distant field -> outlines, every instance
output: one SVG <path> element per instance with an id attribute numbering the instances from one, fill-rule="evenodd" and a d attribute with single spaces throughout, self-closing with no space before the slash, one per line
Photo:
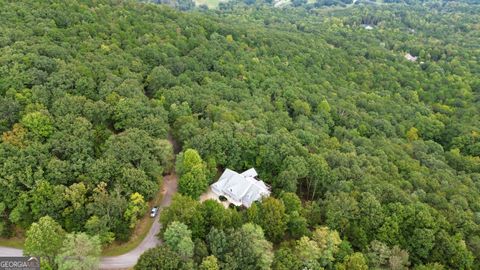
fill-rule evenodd
<path id="1" fill-rule="evenodd" d="M 207 5 L 209 9 L 216 9 L 221 2 L 225 2 L 228 0 L 195 0 L 195 2 L 196 6 L 205 5 Z"/>

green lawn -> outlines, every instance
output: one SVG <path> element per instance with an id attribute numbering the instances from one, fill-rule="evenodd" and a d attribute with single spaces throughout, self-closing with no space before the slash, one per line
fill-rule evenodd
<path id="1" fill-rule="evenodd" d="M 21 249 L 23 248 L 24 240 L 23 238 L 19 238 L 15 237 L 16 238 L 0 238 L 0 246 L 10 247 L 15 248 Z"/>

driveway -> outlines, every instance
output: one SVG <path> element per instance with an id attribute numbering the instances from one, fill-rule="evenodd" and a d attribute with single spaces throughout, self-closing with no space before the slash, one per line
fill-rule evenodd
<path id="1" fill-rule="evenodd" d="M 200 202 L 203 202 L 210 199 L 210 200 L 214 200 L 221 204 L 226 208 L 228 208 L 230 203 L 228 201 L 224 201 L 222 202 L 219 198 L 219 196 L 214 193 L 211 189 L 211 187 L 209 187 L 205 193 L 201 194 L 200 199 L 199 197 Z"/>
<path id="2" fill-rule="evenodd" d="M 100 269 L 127 269 L 133 267 L 136 263 L 141 254 L 142 254 L 147 250 L 154 247 L 160 243 L 159 239 L 155 236 L 160 232 L 161 225 L 159 222 L 159 214 L 155 216 L 155 220 L 147 235 L 143 240 L 136 248 L 125 254 L 117 256 L 103 257 L 101 258 Z M 163 196 L 162 202 L 160 204 L 160 208 L 159 213 L 163 210 L 162 209 L 170 205 L 173 195 L 177 192 L 178 184 L 178 180 L 175 174 L 164 176 L 164 181 L 162 190 Z M 0 256 L 22 256 L 23 253 L 21 249 L 10 248 L 6 247 L 0 247 Z"/>
<path id="3" fill-rule="evenodd" d="M 23 251 L 20 249 L 5 247 L 0 247 L 0 256 L 9 257 L 14 257 L 23 256 Z"/>

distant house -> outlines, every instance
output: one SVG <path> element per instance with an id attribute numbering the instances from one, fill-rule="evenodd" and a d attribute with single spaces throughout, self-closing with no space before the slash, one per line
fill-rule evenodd
<path id="1" fill-rule="evenodd" d="M 237 206 L 242 205 L 246 207 L 250 207 L 252 203 L 270 195 L 270 188 L 262 181 L 257 179 L 258 175 L 254 168 L 252 168 L 240 174 L 230 169 L 226 169 L 217 182 L 211 185 L 211 191 L 218 196 L 225 196 L 229 202 Z"/>
<path id="2" fill-rule="evenodd" d="M 372 26 L 368 25 L 364 25 L 364 29 L 368 30 L 372 30 L 374 28 Z"/>
<path id="3" fill-rule="evenodd" d="M 409 61 L 414 62 L 416 61 L 418 57 L 415 57 L 413 56 L 409 53 L 407 53 L 404 57 Z"/>

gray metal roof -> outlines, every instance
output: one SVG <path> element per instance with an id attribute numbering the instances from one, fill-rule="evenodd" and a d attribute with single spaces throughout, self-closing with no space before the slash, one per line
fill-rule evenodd
<path id="1" fill-rule="evenodd" d="M 258 175 L 254 168 L 252 168 L 240 174 L 230 169 L 226 169 L 217 182 L 211 185 L 212 191 L 219 195 L 224 195 L 232 203 L 236 205 L 244 205 L 248 207 L 255 201 L 259 200 L 263 197 L 267 197 L 270 195 L 270 191 L 267 185 L 262 181 L 255 178 Z"/>

